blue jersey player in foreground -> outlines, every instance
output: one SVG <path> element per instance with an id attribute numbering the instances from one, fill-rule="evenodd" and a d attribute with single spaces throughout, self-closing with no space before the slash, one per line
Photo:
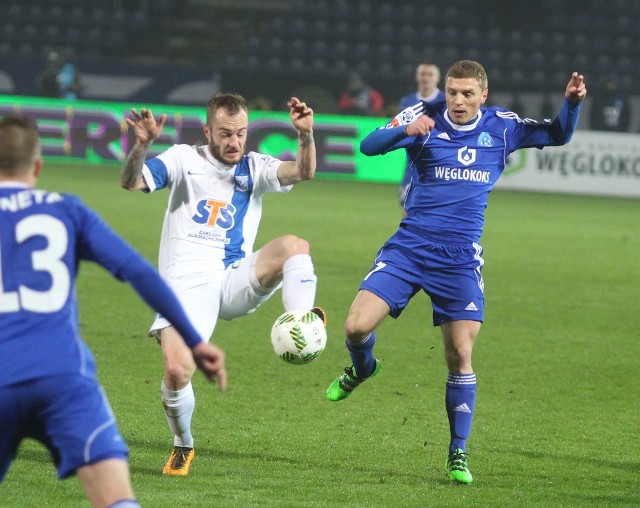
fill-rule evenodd
<path id="1" fill-rule="evenodd" d="M 542 123 L 520 119 L 515 113 L 496 107 L 483 108 L 488 92 L 487 74 L 478 62 L 466 60 L 453 64 L 448 70 L 445 81 L 446 104 L 419 104 L 398 114 L 385 128 L 374 131 L 361 142 L 361 151 L 369 157 L 404 147 L 411 162 L 412 178 L 406 201 L 406 216 L 395 233 L 380 250 L 351 307 L 345 324 L 346 344 L 353 364 L 328 387 L 327 398 L 332 401 L 342 400 L 364 381 L 380 373 L 381 363 L 374 357 L 375 329 L 388 315 L 397 318 L 413 296 L 422 289 L 430 296 L 433 309 L 433 325 L 441 327 L 448 370 L 445 398 L 451 437 L 446 465 L 447 474 L 453 482 L 468 484 L 473 480 L 467 464 L 466 441 L 470 434 L 476 393 L 476 380 L 471 361 L 473 346 L 483 321 L 482 248 L 479 243 L 483 228 L 488 195 L 502 172 L 509 154 L 520 148 L 564 145 L 569 142 L 577 125 L 581 102 L 587 94 L 583 76 L 574 72 L 566 88 L 564 105 L 553 122 Z"/>
<path id="2" fill-rule="evenodd" d="M 175 295 L 151 265 L 110 229 L 102 219 L 75 196 L 33 189 L 43 166 L 37 128 L 32 121 L 17 116 L 0 119 L 0 466 L 0 483 L 4 478 L 23 439 L 31 438 L 41 442 L 50 451 L 60 479 L 77 474 L 92 507 L 139 507 L 132 490 L 127 459 L 128 451 L 117 426 L 107 399 L 96 378 L 96 367 L 91 352 L 80 337 L 75 280 L 80 260 L 97 262 L 118 279 L 129 283 L 152 308 L 162 313 L 172 322 L 191 349 L 195 361 L 211 381 L 218 380 L 222 389 L 227 385 L 223 351 L 202 340 L 188 319 Z"/>

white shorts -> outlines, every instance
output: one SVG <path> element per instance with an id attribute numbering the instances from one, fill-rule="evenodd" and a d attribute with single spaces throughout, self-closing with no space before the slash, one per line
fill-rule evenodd
<path id="1" fill-rule="evenodd" d="M 248 257 L 234 263 L 224 270 L 208 273 L 200 273 L 171 278 L 166 281 L 172 288 L 182 304 L 187 315 L 200 335 L 209 340 L 213 333 L 218 319 L 231 320 L 235 318 L 255 311 L 260 305 L 271 297 L 276 290 L 280 288 L 281 283 L 274 287 L 268 288 L 261 286 L 254 272 L 259 250 Z M 159 331 L 171 325 L 165 318 L 158 314 L 149 331 L 149 336 L 159 338 Z"/>

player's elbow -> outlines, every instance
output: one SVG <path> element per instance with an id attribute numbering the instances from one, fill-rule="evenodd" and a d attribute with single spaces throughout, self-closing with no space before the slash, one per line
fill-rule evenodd
<path id="1" fill-rule="evenodd" d="M 127 190 L 132 191 L 141 190 L 145 191 L 149 189 L 144 181 L 145 180 L 140 179 L 136 180 L 129 180 L 121 178 L 119 184 L 121 188 Z"/>
<path id="2" fill-rule="evenodd" d="M 562 146 L 568 144 L 571 140 L 573 136 L 574 130 L 557 130 L 552 136 L 554 146 Z"/>
<path id="3" fill-rule="evenodd" d="M 381 144 L 379 139 L 373 136 L 369 136 L 361 141 L 360 146 L 360 152 L 367 156 L 382 155 L 388 151 L 387 147 Z"/>
<path id="4" fill-rule="evenodd" d="M 316 170 L 316 163 L 306 164 L 299 161 L 297 163 L 296 179 L 296 183 L 298 182 L 311 180 L 314 178 Z"/>
<path id="5" fill-rule="evenodd" d="M 312 180 L 315 176 L 316 168 L 314 167 L 312 168 L 310 168 L 302 174 L 302 179 L 303 181 L 308 180 Z"/>
<path id="6" fill-rule="evenodd" d="M 377 155 L 377 153 L 374 149 L 374 145 L 371 143 L 365 138 L 365 139 L 361 141 L 360 146 L 360 152 L 368 156 Z"/>

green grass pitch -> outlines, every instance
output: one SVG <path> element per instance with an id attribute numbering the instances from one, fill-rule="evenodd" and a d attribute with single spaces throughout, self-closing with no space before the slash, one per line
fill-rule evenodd
<path id="1" fill-rule="evenodd" d="M 131 452 L 131 469 L 135 492 L 144 507 L 387 507 L 640 506 L 638 443 L 640 427 L 640 378 L 637 365 L 640 354 L 640 273 L 638 223 L 640 200 L 495 191 L 490 198 L 483 244 L 485 250 L 486 320 L 475 347 L 474 366 L 479 382 L 473 432 L 467 447 L 475 483 L 468 487 L 451 486 L 442 472 L 449 435 L 443 399 L 446 374 L 439 330 L 431 326 L 431 307 L 425 294 L 417 295 L 399 320 L 388 319 L 379 329 L 376 353 L 383 363 L 382 374 L 340 404 L 325 401 L 325 388 L 348 362 L 342 327 L 349 305 L 378 248 L 396 227 L 400 217 L 395 186 L 320 180 L 300 184 L 288 195 L 267 195 L 258 246 L 277 235 L 292 233 L 309 239 L 319 280 L 317 302 L 328 311 L 328 347 L 311 365 L 289 366 L 273 354 L 268 334 L 273 320 L 282 312 L 280 293 L 251 316 L 219 324 L 213 340 L 227 351 L 229 390 L 222 395 L 198 373 L 194 379 L 197 401 L 194 425 L 197 455 L 189 478 L 162 477 L 161 470 L 172 444 L 160 401 L 161 359 L 159 347 L 144 336 L 153 316 L 131 289 L 92 264 L 83 264 L 78 281 L 82 333 L 98 360 L 99 374 Z M 125 192 L 118 187 L 118 166 L 50 165 L 46 163 L 39 187 L 77 193 L 154 264 L 167 192 L 150 195 Z M 0 507 L 88 507 L 76 478 L 58 482 L 46 450 L 34 441 L 26 441 L 0 489 Z"/>

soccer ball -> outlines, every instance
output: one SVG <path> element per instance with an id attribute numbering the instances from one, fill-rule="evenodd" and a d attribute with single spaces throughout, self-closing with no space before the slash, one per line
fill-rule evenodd
<path id="1" fill-rule="evenodd" d="M 327 336 L 325 327 L 321 318 L 310 310 L 306 311 L 298 310 L 285 312 L 276 319 L 271 331 L 271 340 L 275 353 L 286 362 L 297 365 L 309 363 L 317 357 L 326 347 Z"/>

